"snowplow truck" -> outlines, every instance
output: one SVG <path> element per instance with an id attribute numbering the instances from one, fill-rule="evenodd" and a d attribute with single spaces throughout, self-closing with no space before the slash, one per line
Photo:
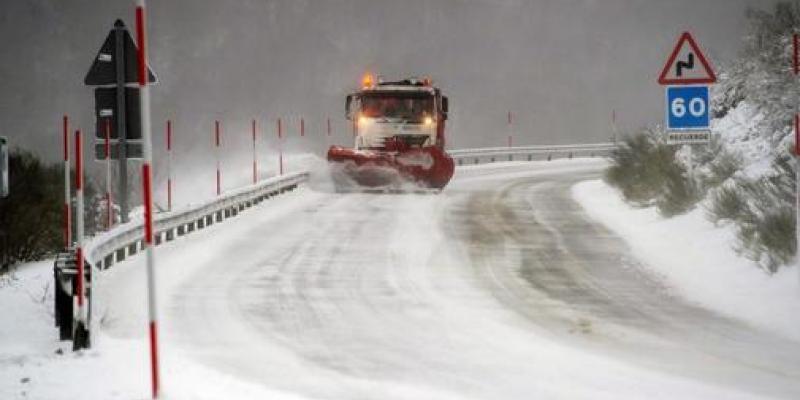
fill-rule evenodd
<path id="1" fill-rule="evenodd" d="M 369 76 L 365 76 L 360 90 L 346 97 L 346 117 L 351 121 L 355 140 L 354 148 L 331 146 L 327 155 L 337 189 L 347 189 L 353 186 L 371 189 L 402 189 L 409 183 L 422 188 L 443 189 L 454 174 L 454 161 L 445 151 L 445 126 L 448 110 L 448 98 L 427 79 L 412 78 L 394 82 L 375 81 Z"/>

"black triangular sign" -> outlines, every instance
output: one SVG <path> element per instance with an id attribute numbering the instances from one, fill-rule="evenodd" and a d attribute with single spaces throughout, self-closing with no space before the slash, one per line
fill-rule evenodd
<path id="1" fill-rule="evenodd" d="M 130 34 L 120 19 L 115 22 L 115 28 L 110 31 L 99 51 L 83 82 L 88 86 L 107 85 L 117 84 L 116 67 L 116 44 L 115 37 L 117 28 L 122 31 L 123 48 L 124 76 L 124 83 L 138 83 L 138 77 L 137 48 Z M 149 83 L 157 83 L 157 80 L 152 70 L 148 67 Z"/>

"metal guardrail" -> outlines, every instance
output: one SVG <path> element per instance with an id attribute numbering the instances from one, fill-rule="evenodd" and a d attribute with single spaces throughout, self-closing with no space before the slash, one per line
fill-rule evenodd
<path id="1" fill-rule="evenodd" d="M 217 198 L 198 205 L 190 206 L 180 210 L 156 214 L 154 224 L 154 240 L 156 245 L 207 227 L 230 217 L 236 216 L 240 212 L 271 197 L 294 189 L 309 178 L 309 172 L 298 172 L 271 178 L 255 184 L 226 193 Z M 141 218 L 117 227 L 90 240 L 86 250 L 87 261 L 97 269 L 105 269 L 143 250 L 143 224 Z"/>
<path id="2" fill-rule="evenodd" d="M 494 162 L 500 160 L 507 161 L 522 160 L 532 161 L 538 157 L 545 157 L 549 160 L 553 157 L 602 156 L 608 155 L 611 151 L 617 147 L 617 144 L 610 142 L 608 143 L 602 143 L 571 145 L 547 145 L 512 147 L 502 147 L 482 148 L 455 150 L 449 150 L 448 154 L 456 161 L 457 165 L 471 164 L 479 164 L 482 162 Z"/>

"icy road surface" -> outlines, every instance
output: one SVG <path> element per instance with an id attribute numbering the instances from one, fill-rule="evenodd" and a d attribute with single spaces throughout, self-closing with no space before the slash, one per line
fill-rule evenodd
<path id="1" fill-rule="evenodd" d="M 440 195 L 408 194 L 334 194 L 318 184 L 266 203 L 226 223 L 159 247 L 163 347 L 238 379 L 310 398 L 341 399 L 594 399 L 647 398 L 680 399 L 800 398 L 800 344 L 713 313 L 672 295 L 631 257 L 625 243 L 591 220 L 572 199 L 569 188 L 578 181 L 599 177 L 603 162 L 576 160 L 532 164 L 522 163 L 460 169 L 454 182 Z M 103 325 L 107 334 L 123 337 L 140 336 L 143 324 L 143 261 L 136 259 L 114 271 L 103 281 L 109 302 Z"/>

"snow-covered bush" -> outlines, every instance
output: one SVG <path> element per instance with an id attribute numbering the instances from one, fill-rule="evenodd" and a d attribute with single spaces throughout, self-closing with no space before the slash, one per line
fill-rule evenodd
<path id="1" fill-rule="evenodd" d="M 704 166 L 720 179 L 711 179 L 721 186 L 712 190 L 706 205 L 709 217 L 716 222 L 730 221 L 736 226 L 738 242 L 737 247 L 742 253 L 755 260 L 762 268 L 771 273 L 792 260 L 796 253 L 794 203 L 794 170 L 790 148 L 793 144 L 792 133 L 792 121 L 800 101 L 800 90 L 792 70 L 792 38 L 794 33 L 800 33 L 800 1 L 778 3 L 771 12 L 755 10 L 748 10 L 749 33 L 744 37 L 744 45 L 739 59 L 725 68 L 714 90 L 714 114 L 717 131 L 724 139 L 723 147 L 727 148 Z M 742 165 L 735 167 L 738 161 L 725 159 L 736 152 L 743 153 Z"/>
<path id="2" fill-rule="evenodd" d="M 655 205 L 664 216 L 671 216 L 684 213 L 692 208 L 701 197 L 697 186 L 687 175 L 686 169 L 676 156 L 677 148 L 663 142 L 664 132 L 659 130 L 646 129 L 624 138 L 621 145 L 610 156 L 611 165 L 606 172 L 605 178 L 608 183 L 620 189 L 626 200 L 638 206 L 648 206 Z"/>
<path id="3" fill-rule="evenodd" d="M 708 216 L 716 222 L 731 221 L 736 225 L 738 239 L 737 248 L 743 254 L 757 262 L 759 266 L 769 273 L 775 273 L 780 266 L 789 262 L 796 252 L 795 233 L 794 187 L 795 172 L 789 155 L 781 155 L 774 160 L 772 170 L 769 174 L 756 178 L 738 177 L 729 181 L 719 189 L 712 191 L 708 204 Z"/>

